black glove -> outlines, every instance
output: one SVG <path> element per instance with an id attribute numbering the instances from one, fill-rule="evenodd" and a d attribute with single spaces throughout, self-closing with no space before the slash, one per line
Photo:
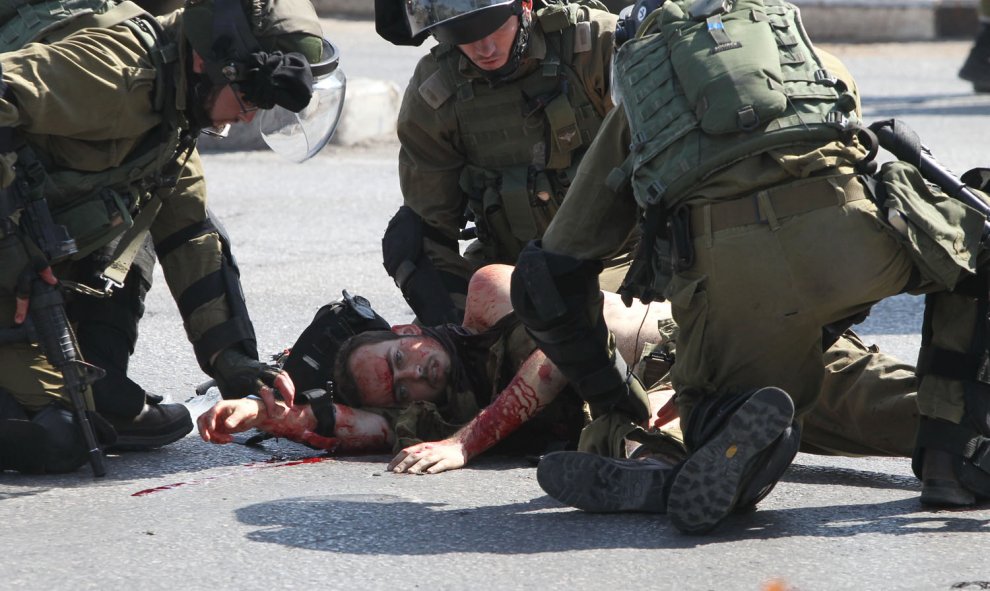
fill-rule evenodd
<path id="1" fill-rule="evenodd" d="M 259 52 L 249 55 L 247 69 L 247 80 L 239 84 L 246 99 L 261 109 L 270 109 L 277 105 L 293 112 L 300 112 L 308 105 L 312 95 L 313 78 L 309 64 L 302 54 L 294 52 L 283 54 L 279 52 L 268 53 Z"/>
<path id="2" fill-rule="evenodd" d="M 251 395 L 260 395 L 261 388 L 265 386 L 272 388 L 277 398 L 281 398 L 275 386 L 275 380 L 281 372 L 277 369 L 252 358 L 235 348 L 227 348 L 219 353 L 213 364 L 215 381 L 224 399 L 242 398 Z"/>

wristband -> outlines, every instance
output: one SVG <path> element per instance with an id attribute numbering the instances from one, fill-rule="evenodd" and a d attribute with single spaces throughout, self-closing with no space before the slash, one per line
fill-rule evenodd
<path id="1" fill-rule="evenodd" d="M 312 389 L 303 392 L 297 396 L 297 403 L 306 404 L 310 406 L 317 421 L 317 425 L 314 432 L 324 437 L 334 437 L 336 422 L 336 410 L 331 396 L 324 389 Z"/>

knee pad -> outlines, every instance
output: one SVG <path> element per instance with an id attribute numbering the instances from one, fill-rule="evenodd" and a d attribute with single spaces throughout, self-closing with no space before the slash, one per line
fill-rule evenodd
<path id="1" fill-rule="evenodd" d="M 29 420 L 29 417 L 21 405 L 17 402 L 16 398 L 3 388 L 0 388 L 0 420 L 6 419 L 23 420 Z"/>
<path id="2" fill-rule="evenodd" d="M 73 472 L 83 465 L 88 459 L 86 447 L 80 427 L 71 411 L 57 404 L 50 404 L 40 411 L 32 418 L 32 422 L 44 430 L 46 442 L 43 459 L 45 471 L 49 473 Z"/>
<path id="3" fill-rule="evenodd" d="M 88 458 L 81 431 L 71 412 L 57 404 L 51 404 L 40 411 L 31 419 L 0 419 L 0 469 L 8 469 L 31 474 L 73 472 L 83 465 Z"/>
<path id="4" fill-rule="evenodd" d="M 26 419 L 0 419 L 0 471 L 11 470 L 29 474 L 39 474 L 45 472 L 45 459 L 48 454 L 48 445 L 47 438 L 44 428 Z"/>

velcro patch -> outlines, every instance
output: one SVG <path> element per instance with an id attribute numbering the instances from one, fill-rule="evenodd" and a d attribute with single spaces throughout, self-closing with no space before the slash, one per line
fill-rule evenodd
<path id="1" fill-rule="evenodd" d="M 425 102 L 433 109 L 437 109 L 453 95 L 453 90 L 446 84 L 439 69 L 430 76 L 419 86 L 418 91 Z"/>

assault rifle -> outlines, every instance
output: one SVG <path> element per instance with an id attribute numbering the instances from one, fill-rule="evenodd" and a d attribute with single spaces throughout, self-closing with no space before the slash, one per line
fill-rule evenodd
<path id="1" fill-rule="evenodd" d="M 31 283 L 30 315 L 20 327 L 0 329 L 0 344 L 37 342 L 48 361 L 63 375 L 64 391 L 72 403 L 76 419 L 82 431 L 94 475 L 100 477 L 106 474 L 103 456 L 87 413 L 85 401 L 85 391 L 88 386 L 105 375 L 104 370 L 84 362 L 79 354 L 67 317 L 64 299 L 59 289 L 34 276 Z M 0 191 L 0 217 L 6 224 L 5 230 L 11 234 L 15 229 L 9 221 L 10 214 L 21 209 L 20 225 L 49 261 L 66 257 L 76 251 L 75 242 L 69 236 L 64 226 L 57 225 L 52 218 L 45 199 L 37 195 L 32 198 L 26 198 L 30 190 L 29 178 L 34 170 L 21 171 L 12 187 Z"/>

